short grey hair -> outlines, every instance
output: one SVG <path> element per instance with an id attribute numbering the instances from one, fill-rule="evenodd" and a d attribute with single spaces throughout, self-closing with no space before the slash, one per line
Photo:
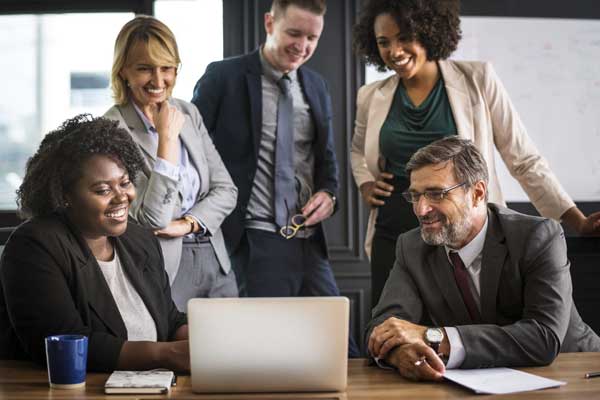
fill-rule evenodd
<path id="1" fill-rule="evenodd" d="M 429 165 L 437 164 L 449 161 L 453 162 L 455 176 L 458 182 L 465 182 L 467 187 L 472 187 L 477 181 L 484 181 L 487 187 L 489 177 L 487 164 L 483 156 L 471 140 L 458 137 L 454 135 L 437 140 L 415 152 L 406 165 L 406 171 L 409 177 L 412 171 L 416 170 Z M 486 202 L 488 197 L 486 192 Z"/>

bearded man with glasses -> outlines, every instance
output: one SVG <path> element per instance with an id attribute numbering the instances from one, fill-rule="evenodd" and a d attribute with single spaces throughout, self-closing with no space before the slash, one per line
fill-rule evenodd
<path id="1" fill-rule="evenodd" d="M 559 352 L 600 351 L 600 338 L 583 322 L 574 305 L 566 244 L 561 226 L 556 222 L 546 218 L 524 215 L 487 201 L 488 168 L 481 154 L 470 140 L 452 136 L 437 141 L 417 151 L 406 166 L 411 185 L 403 195 L 411 204 L 421 226 L 399 236 L 396 249 L 396 260 L 366 331 L 366 343 L 369 354 L 381 367 L 396 367 L 401 375 L 410 379 L 442 380 L 446 368 L 516 367 L 546 365 L 552 362 Z"/>

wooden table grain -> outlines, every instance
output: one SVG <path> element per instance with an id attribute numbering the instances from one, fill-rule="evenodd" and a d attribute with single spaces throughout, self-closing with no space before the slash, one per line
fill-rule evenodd
<path id="1" fill-rule="evenodd" d="M 451 399 L 475 398 L 484 400 L 493 397 L 505 399 L 545 400 L 580 399 L 591 400 L 600 399 L 600 378 L 584 379 L 584 373 L 592 371 L 600 371 L 600 353 L 566 353 L 560 355 L 551 366 L 532 368 L 524 368 L 520 370 L 553 379 L 566 381 L 567 385 L 557 388 L 500 396 L 479 395 L 450 382 L 431 383 L 425 382 L 411 382 L 403 379 L 395 371 L 386 371 L 367 365 L 366 360 L 350 360 L 348 368 L 348 387 L 345 393 L 305 393 L 213 395 L 192 394 L 189 376 L 180 376 L 176 387 L 167 395 L 104 395 L 103 386 L 109 374 L 89 373 L 86 382 L 86 387 L 78 390 L 58 390 L 49 388 L 45 369 L 28 362 L 12 361 L 0 361 L 0 399 L 20 400 L 39 399 L 140 399 L 140 400 L 169 398 L 178 399 L 223 400 L 262 399 L 269 400 L 324 399 L 355 400 Z"/>

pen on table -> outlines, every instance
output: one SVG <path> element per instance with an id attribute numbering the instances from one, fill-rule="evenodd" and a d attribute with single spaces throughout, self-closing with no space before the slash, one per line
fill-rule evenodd
<path id="1" fill-rule="evenodd" d="M 584 377 L 587 379 L 591 378 L 600 377 L 600 372 L 587 372 Z"/>

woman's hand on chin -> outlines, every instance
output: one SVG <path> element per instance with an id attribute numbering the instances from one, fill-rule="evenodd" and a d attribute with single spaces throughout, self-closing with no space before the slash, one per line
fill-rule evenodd
<path id="1" fill-rule="evenodd" d="M 175 107 L 170 105 L 167 101 L 157 104 L 153 104 L 149 106 L 153 122 L 158 134 L 158 142 L 157 157 L 165 160 L 175 165 L 178 164 L 180 148 L 179 143 L 179 134 L 183 126 L 185 118 L 182 112 Z"/>
<path id="2" fill-rule="evenodd" d="M 168 103 L 168 101 L 163 101 L 165 102 L 150 105 L 150 109 L 155 127 L 159 135 L 159 139 L 172 141 L 177 139 L 184 123 L 184 117 L 183 113 L 173 106 Z"/>

